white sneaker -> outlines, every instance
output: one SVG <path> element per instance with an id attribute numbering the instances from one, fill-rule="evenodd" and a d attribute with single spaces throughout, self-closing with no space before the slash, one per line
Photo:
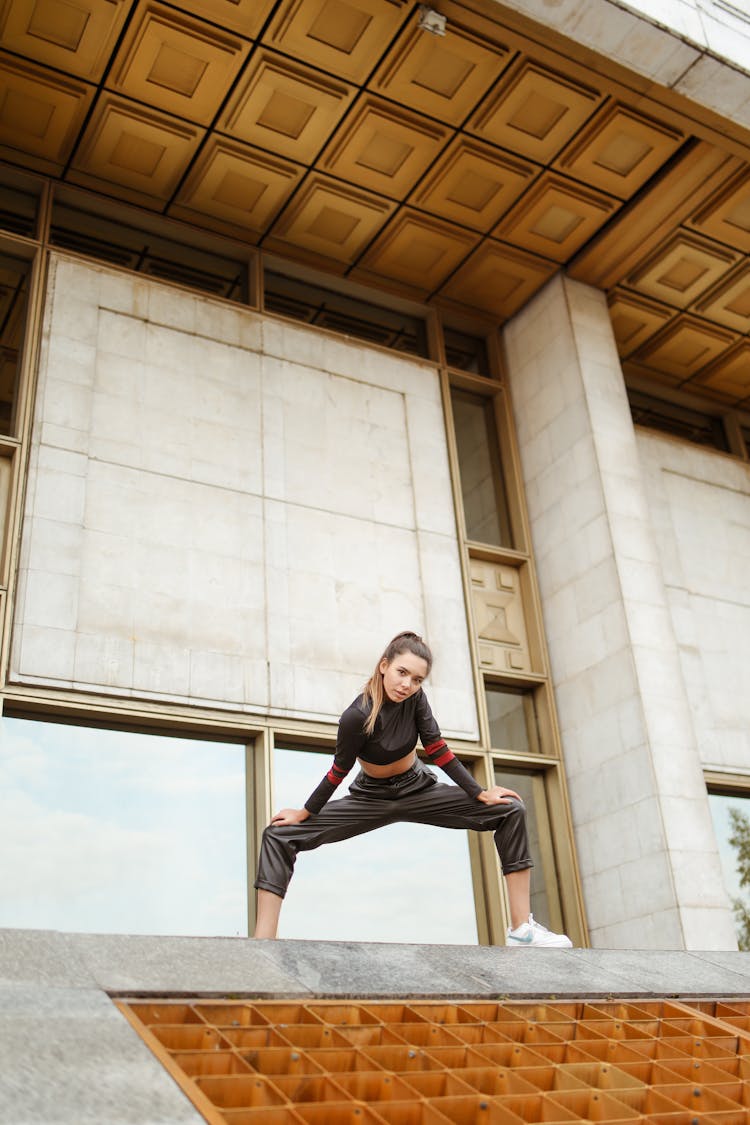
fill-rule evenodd
<path id="1" fill-rule="evenodd" d="M 572 942 L 566 935 L 553 933 L 532 918 L 534 917 L 530 913 L 528 921 L 523 923 L 515 929 L 508 929 L 506 937 L 506 945 L 511 947 L 516 946 L 520 947 L 529 946 L 552 948 L 572 948 Z"/>

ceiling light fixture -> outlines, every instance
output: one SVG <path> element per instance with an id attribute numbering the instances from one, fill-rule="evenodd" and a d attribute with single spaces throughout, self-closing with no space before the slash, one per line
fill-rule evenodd
<path id="1" fill-rule="evenodd" d="M 446 32 L 446 17 L 438 12 L 425 5 L 420 5 L 419 10 L 418 28 L 439 36 L 445 36 Z"/>

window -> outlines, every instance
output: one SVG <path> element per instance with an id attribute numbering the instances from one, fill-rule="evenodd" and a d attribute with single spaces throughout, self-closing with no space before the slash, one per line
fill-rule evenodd
<path id="1" fill-rule="evenodd" d="M 633 420 L 635 424 L 655 429 L 692 442 L 727 452 L 729 447 L 724 429 L 720 418 L 669 402 L 633 389 L 629 387 L 627 391 Z"/>
<path id="2" fill-rule="evenodd" d="M 343 333 L 391 349 L 422 357 L 429 356 L 425 323 L 423 319 L 370 302 L 336 292 L 319 285 L 295 279 L 267 269 L 264 274 L 264 310 L 295 319 L 315 326 Z"/>
<path id="3" fill-rule="evenodd" d="M 467 334 L 444 324 L 443 333 L 447 364 L 451 368 L 487 377 L 491 375 L 490 364 L 486 342 L 484 338 Z"/>
<path id="4" fill-rule="evenodd" d="M 3 717 L 0 726 L 0 926 L 86 932 L 230 935 L 247 934 L 245 746 Z"/>
<path id="5" fill-rule="evenodd" d="M 0 435 L 12 435 L 15 428 L 15 410 L 26 323 L 29 293 L 30 263 L 5 253 L 0 253 Z"/>
<path id="6" fill-rule="evenodd" d="M 247 262 L 212 253 L 204 248 L 156 234 L 149 228 L 138 226 L 139 214 L 132 215 L 132 224 L 96 214 L 74 195 L 71 202 L 55 195 L 49 239 L 52 245 L 105 261 L 167 281 L 177 283 L 242 303 L 247 303 Z"/>
<path id="7" fill-rule="evenodd" d="M 558 883 L 543 773 L 530 773 L 507 767 L 499 762 L 495 763 L 495 777 L 496 783 L 515 790 L 522 798 L 526 807 L 530 850 L 534 865 L 531 878 L 531 912 L 541 921 L 554 930 L 562 927 L 562 917 L 557 887 Z"/>
<path id="8" fill-rule="evenodd" d="M 493 748 L 528 754 L 540 752 L 535 699 L 533 692 L 499 686 L 488 682 L 485 687 L 491 744 Z"/>
<path id="9" fill-rule="evenodd" d="M 421 825 L 393 824 L 342 842 L 325 846 L 298 856 L 295 874 L 282 909 L 279 937 L 308 939 L 473 944 L 478 941 L 467 833 Z M 276 748 L 273 757 L 273 808 L 300 808 L 330 766 L 330 754 Z M 334 800 L 347 795 L 354 770 L 340 787 Z"/>
<path id="10" fill-rule="evenodd" d="M 18 235 L 33 238 L 36 233 L 38 212 L 42 181 L 24 175 L 12 169 L 0 167 L 0 228 Z"/>
<path id="11" fill-rule="evenodd" d="M 467 539 L 502 547 L 512 547 L 511 526 L 493 409 L 493 399 L 452 388 L 451 394 Z"/>
<path id="12" fill-rule="evenodd" d="M 750 795 L 733 795 L 714 792 L 709 794 L 709 803 L 719 850 L 725 886 L 734 909 L 738 943 L 741 950 L 750 950 Z"/>

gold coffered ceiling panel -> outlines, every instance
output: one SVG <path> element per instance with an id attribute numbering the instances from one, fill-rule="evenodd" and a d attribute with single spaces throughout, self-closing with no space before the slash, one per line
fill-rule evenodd
<path id="1" fill-rule="evenodd" d="M 198 212 L 250 233 L 257 238 L 277 215 L 304 173 L 304 168 L 280 160 L 258 150 L 252 150 L 221 138 L 212 138 L 204 148 L 170 212 L 176 216 L 189 217 L 189 212 Z"/>
<path id="2" fill-rule="evenodd" d="M 720 395 L 727 401 L 732 402 L 748 398 L 750 394 L 750 342 L 743 340 L 705 372 L 700 374 L 691 385 L 691 390 L 697 383 Z"/>
<path id="3" fill-rule="evenodd" d="M 620 105 L 606 105 L 598 112 L 595 117 L 556 162 L 556 167 L 582 181 L 622 199 L 628 199 L 672 154 L 684 138 L 681 134 Z"/>
<path id="4" fill-rule="evenodd" d="M 642 347 L 633 357 L 644 365 L 661 370 L 682 380 L 689 379 L 727 350 L 736 339 L 734 335 L 688 314 L 683 314 Z"/>
<path id="5" fill-rule="evenodd" d="M 693 220 L 691 224 L 702 232 L 746 253 L 750 253 L 750 170 L 746 166 L 715 195 Z"/>
<path id="6" fill-rule="evenodd" d="M 440 304 L 459 306 L 465 313 L 480 310 L 502 321 L 513 315 L 550 278 L 557 268 L 552 262 L 541 260 L 532 255 L 497 242 L 485 241 L 478 248 L 440 291 Z"/>
<path id="7" fill-rule="evenodd" d="M 627 284 L 639 291 L 662 300 L 679 308 L 685 308 L 691 304 L 730 269 L 738 261 L 738 256 L 727 249 L 683 231 L 661 248 L 658 254 L 650 259 L 627 279 Z"/>
<path id="8" fill-rule="evenodd" d="M 344 180 L 398 199 L 406 195 L 433 160 L 449 135 L 446 129 L 383 101 L 369 96 L 354 107 L 338 134 L 321 159 L 321 166 L 327 171 Z"/>
<path id="9" fill-rule="evenodd" d="M 538 166 L 508 157 L 492 147 L 464 137 L 458 137 L 415 193 L 411 201 L 426 210 L 440 215 L 444 218 L 486 233 L 530 184 L 539 172 Z"/>
<path id="10" fill-rule="evenodd" d="M 303 163 L 309 163 L 313 161 L 348 107 L 354 94 L 354 88 L 330 78 L 310 68 L 296 64 L 274 52 L 259 50 L 253 57 L 236 92 L 223 114 L 219 128 L 235 137 Z"/>
<path id="11" fill-rule="evenodd" d="M 130 6 L 130 0 L 8 0 L 0 6 L 0 41 L 10 50 L 79 77 L 95 81 L 100 79 Z"/>
<path id="12" fill-rule="evenodd" d="M 750 333 L 750 262 L 744 261 L 742 265 L 722 282 L 719 287 L 706 296 L 696 307 L 701 315 L 742 333 Z"/>
<path id="13" fill-rule="evenodd" d="M 616 202 L 598 193 L 584 190 L 580 185 L 551 173 L 546 174 L 530 189 L 502 222 L 494 233 L 509 242 L 562 263 L 584 244 L 616 209 Z"/>
<path id="14" fill-rule="evenodd" d="M 364 279 L 372 275 L 405 285 L 413 295 L 425 296 L 436 289 L 465 257 L 477 242 L 479 236 L 455 228 L 439 220 L 404 209 L 393 221 L 363 258 L 353 276 Z"/>
<path id="15" fill-rule="evenodd" d="M 58 172 L 69 155 L 93 96 L 93 88 L 8 57 L 0 57 L 0 153 L 15 161 L 23 154 L 30 156 L 32 166 L 43 171 Z"/>
<path id="16" fill-rule="evenodd" d="M 304 183 L 273 228 L 265 243 L 268 247 L 289 254 L 301 249 L 306 252 L 306 257 L 339 270 L 354 261 L 372 239 L 395 208 L 394 203 L 368 194 L 318 174 L 313 174 Z"/>
<path id="17" fill-rule="evenodd" d="M 508 50 L 499 44 L 491 44 L 469 31 L 449 23 L 444 37 L 433 36 L 418 28 L 416 20 L 411 20 L 372 82 L 373 87 L 388 97 L 448 124 L 459 125 L 473 109 L 477 101 L 502 71 L 510 57 Z"/>
<path id="18" fill-rule="evenodd" d="M 620 289 L 616 289 L 609 296 L 608 300 L 610 315 L 619 355 L 626 357 L 668 323 L 676 314 L 675 310 L 663 305 Z"/>
<path id="19" fill-rule="evenodd" d="M 750 132 L 726 118 L 701 116 L 698 107 L 609 64 L 579 43 L 537 34 L 529 16 L 498 0 L 439 0 L 445 35 L 420 29 L 420 0 L 0 0 L 0 157 L 164 214 L 247 244 L 438 305 L 462 323 L 507 321 L 558 270 L 606 292 L 619 350 L 629 370 L 643 382 L 683 383 L 717 402 L 739 401 L 745 352 L 736 342 L 750 333 Z"/>
<path id="20" fill-rule="evenodd" d="M 508 72 L 500 86 L 491 93 L 469 124 L 469 129 L 489 141 L 541 163 L 547 163 L 568 143 L 601 101 L 599 92 L 570 81 L 529 60 L 521 59 Z"/>
<path id="21" fill-rule="evenodd" d="M 275 0 L 179 0 L 179 8 L 212 22 L 223 29 L 237 33 L 245 37 L 256 38 L 274 6 Z"/>
<path id="22" fill-rule="evenodd" d="M 383 47 L 391 39 L 408 9 L 406 0 L 287 0 L 280 5 L 266 38 L 269 43 L 294 58 L 300 58 L 329 73 L 361 84 L 365 81 L 382 53 Z"/>
<path id="23" fill-rule="evenodd" d="M 177 120 L 144 112 L 142 107 L 112 95 L 104 94 L 97 104 L 76 157 L 73 179 L 88 186 L 101 187 L 104 180 L 108 189 L 150 205 L 169 199 L 186 169 L 204 132 Z"/>
<path id="24" fill-rule="evenodd" d="M 162 5 L 151 3 L 141 7 L 116 58 L 108 85 L 127 96 L 206 126 L 214 117 L 227 89 L 237 74 L 249 50 L 249 44 L 214 31 L 208 25 L 188 20 Z"/>

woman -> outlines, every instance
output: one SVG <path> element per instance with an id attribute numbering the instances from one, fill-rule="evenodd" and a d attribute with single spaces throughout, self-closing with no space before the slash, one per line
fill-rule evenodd
<path id="1" fill-rule="evenodd" d="M 552 933 L 535 921 L 530 913 L 530 859 L 525 820 L 525 808 L 518 794 L 497 784 L 485 791 L 446 746 L 421 686 L 432 667 L 432 654 L 423 639 L 413 632 L 401 632 L 390 642 L 363 691 L 341 716 L 333 765 L 301 809 L 282 809 L 264 830 L 257 879 L 257 938 L 275 938 L 282 901 L 293 871 L 297 853 L 351 837 L 397 821 L 424 823 L 443 827 L 495 832 L 495 841 L 506 880 L 511 919 L 507 945 L 568 948 L 572 944 L 566 936 Z M 441 768 L 455 784 L 438 783 L 436 775 L 418 760 L 415 747 L 418 736 L 430 762 Z M 332 803 L 328 801 L 358 759 L 361 769 L 346 797 Z"/>

